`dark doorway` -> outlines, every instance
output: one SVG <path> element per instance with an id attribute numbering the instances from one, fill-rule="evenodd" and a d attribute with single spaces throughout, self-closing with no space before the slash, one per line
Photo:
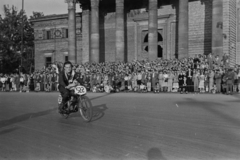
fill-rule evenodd
<path id="1" fill-rule="evenodd" d="M 144 50 L 147 52 L 148 52 L 148 46 L 146 46 Z"/>
<path id="2" fill-rule="evenodd" d="M 163 57 L 162 52 L 163 54 L 163 49 L 159 44 L 158 46 L 158 58 L 162 58 Z"/>

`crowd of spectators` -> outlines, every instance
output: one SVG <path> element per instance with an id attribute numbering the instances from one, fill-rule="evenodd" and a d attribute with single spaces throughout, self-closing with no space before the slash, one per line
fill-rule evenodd
<path id="1" fill-rule="evenodd" d="M 143 60 L 141 61 L 134 61 L 126 63 L 120 62 L 89 63 L 73 65 L 73 69 L 78 75 L 78 80 L 86 87 L 89 92 L 136 92 L 143 93 L 152 92 L 157 93 L 161 92 L 198 93 L 223 93 L 230 94 L 240 92 L 240 66 L 236 65 L 230 67 L 229 62 L 229 57 L 225 54 L 221 59 L 217 56 L 210 55 L 196 55 L 192 57 L 180 59 L 173 59 L 169 60 L 165 59 L 158 59 L 154 61 Z M 35 92 L 44 91 L 49 92 L 54 91 L 58 91 L 58 75 L 56 72 L 56 68 L 52 66 L 49 66 L 30 74 L 17 73 L 11 74 L 0 74 L 0 87 L 1 91 L 17 91 L 22 92 L 37 91 Z M 62 63 L 56 63 L 56 64 L 60 70 L 63 68 Z"/>

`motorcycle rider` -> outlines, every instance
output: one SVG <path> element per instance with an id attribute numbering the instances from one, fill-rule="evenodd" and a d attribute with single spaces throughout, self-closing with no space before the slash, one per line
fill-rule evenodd
<path id="1" fill-rule="evenodd" d="M 60 108 L 59 107 L 60 113 L 64 113 L 65 112 L 64 109 L 63 109 L 66 104 L 73 93 L 72 94 L 73 90 L 69 90 L 73 87 L 77 86 L 79 83 L 77 79 L 78 79 L 78 76 L 72 68 L 74 67 L 70 61 L 66 61 L 63 66 L 63 70 L 61 71 L 56 67 L 58 66 L 53 65 L 53 66 L 56 70 L 56 71 L 59 75 L 59 84 L 58 88 L 60 93 L 61 93 L 62 98 L 62 102 Z"/>

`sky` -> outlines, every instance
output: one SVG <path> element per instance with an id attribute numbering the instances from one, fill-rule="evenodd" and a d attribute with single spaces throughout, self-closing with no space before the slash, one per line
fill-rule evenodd
<path id="1" fill-rule="evenodd" d="M 43 15 L 58 14 L 66 14 L 68 11 L 68 7 L 66 2 L 65 4 L 65 0 L 24 0 L 24 9 L 27 14 L 27 15 L 29 18 L 33 11 L 38 12 L 42 12 L 45 14 Z M 22 0 L 0 0 L 0 14 L 3 15 L 3 5 L 7 5 L 12 6 L 12 5 L 16 6 L 18 10 L 21 10 L 22 6 Z M 79 12 L 81 11 L 79 6 L 77 3 L 76 7 L 76 11 Z"/>

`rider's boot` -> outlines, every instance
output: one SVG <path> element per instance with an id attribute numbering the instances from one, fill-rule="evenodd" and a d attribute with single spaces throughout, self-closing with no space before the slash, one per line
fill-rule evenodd
<path id="1" fill-rule="evenodd" d="M 62 114 L 67 113 L 66 109 L 65 108 L 67 104 L 68 106 L 67 102 L 62 102 L 59 108 L 59 113 Z"/>

